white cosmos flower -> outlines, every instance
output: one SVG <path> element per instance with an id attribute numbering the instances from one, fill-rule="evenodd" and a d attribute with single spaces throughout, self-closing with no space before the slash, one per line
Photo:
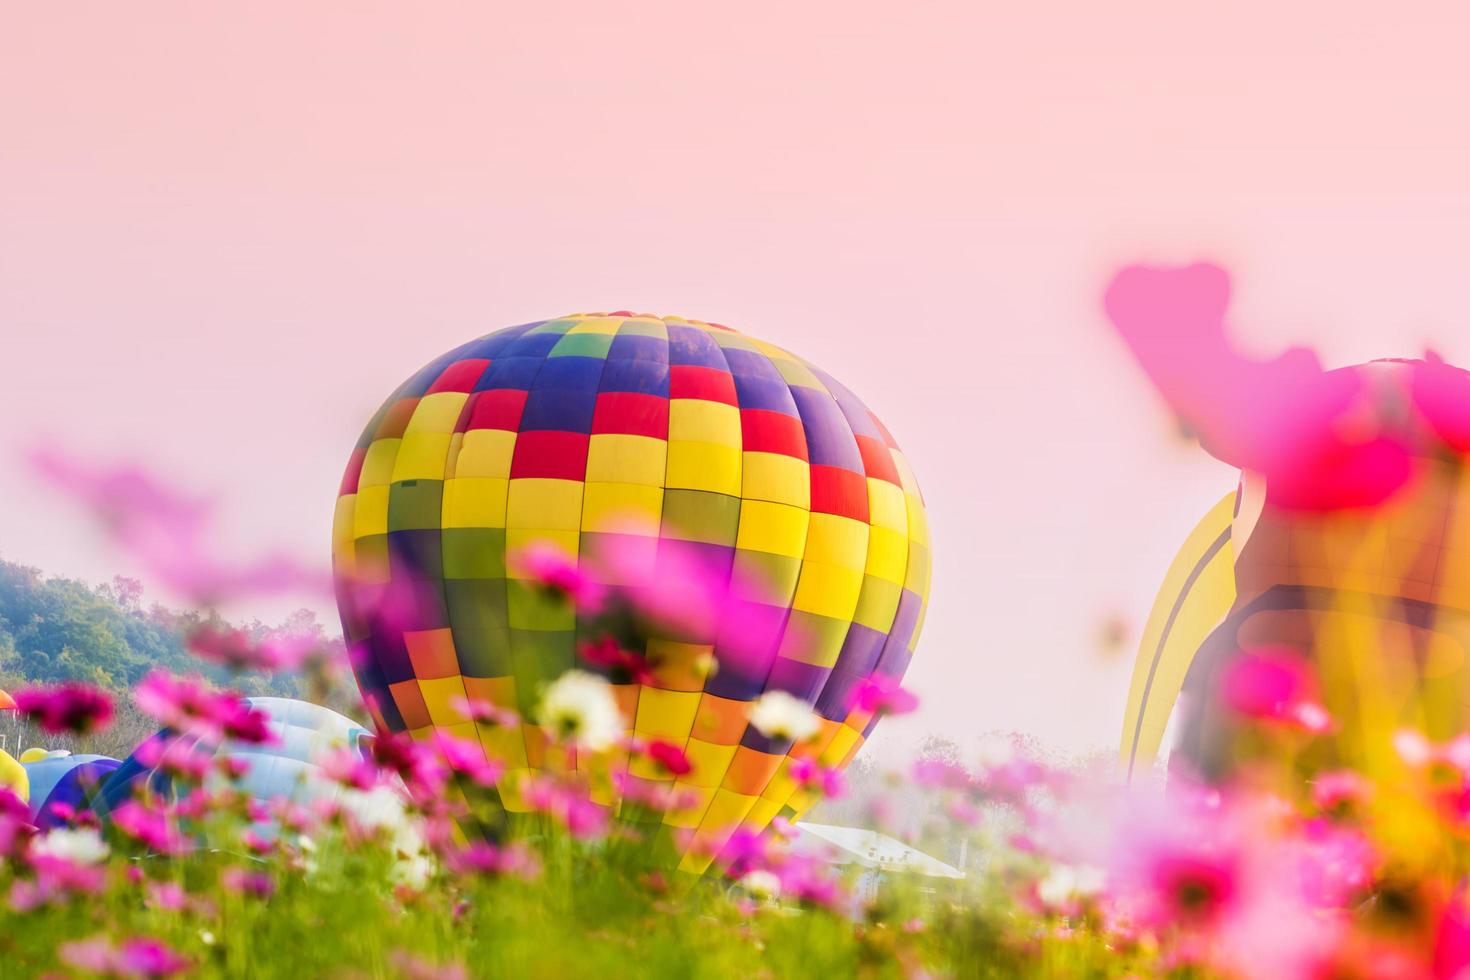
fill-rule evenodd
<path id="1" fill-rule="evenodd" d="M 749 722 L 763 734 L 772 739 L 802 742 L 815 737 L 820 730 L 819 719 L 805 702 L 784 691 L 772 690 L 764 693 L 749 711 Z"/>
<path id="2" fill-rule="evenodd" d="M 625 724 L 610 684 L 602 678 L 584 671 L 574 669 L 564 672 L 545 691 L 540 710 L 540 722 L 553 729 L 561 737 L 591 751 L 602 751 L 612 746 L 622 735 Z"/>
<path id="3" fill-rule="evenodd" d="M 1086 865 L 1075 866 L 1060 864 L 1052 866 L 1047 876 L 1037 884 L 1037 897 L 1046 905 L 1056 907 L 1073 900 L 1089 897 L 1101 891 L 1104 884 L 1104 873 L 1098 868 Z"/>
<path id="4" fill-rule="evenodd" d="M 753 898 L 758 900 L 779 899 L 782 890 L 780 878 L 772 872 L 765 870 L 753 870 L 744 875 L 739 881 L 740 886 Z"/>
<path id="5" fill-rule="evenodd" d="M 109 848 L 94 828 L 66 828 L 62 827 L 51 830 L 32 844 L 32 853 L 65 860 L 74 864 L 98 864 L 109 855 Z"/>

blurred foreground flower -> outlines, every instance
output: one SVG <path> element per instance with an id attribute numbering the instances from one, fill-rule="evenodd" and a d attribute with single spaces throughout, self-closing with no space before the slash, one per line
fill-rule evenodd
<path id="1" fill-rule="evenodd" d="M 321 645 L 314 637 L 277 632 L 258 638 L 239 628 L 221 629 L 206 625 L 193 630 L 185 639 L 186 647 L 199 658 L 238 671 L 251 670 L 269 672 L 297 670 L 309 656 L 319 651 Z"/>
<path id="2" fill-rule="evenodd" d="M 1107 289 L 1103 304 L 1108 316 L 1171 408 L 1198 436 L 1206 451 L 1233 466 L 1264 475 L 1270 500 L 1285 508 L 1325 511 L 1376 505 L 1386 500 L 1413 476 L 1408 447 L 1386 435 L 1357 438 L 1343 421 L 1363 384 L 1356 372 L 1325 372 L 1313 351 L 1293 347 L 1271 361 L 1257 360 L 1237 351 L 1226 334 L 1225 321 L 1231 290 L 1229 275 L 1216 265 L 1199 264 L 1181 268 L 1129 267 L 1118 273 Z"/>
<path id="3" fill-rule="evenodd" d="M 625 724 L 608 682 L 592 674 L 574 669 L 565 672 L 548 686 L 542 698 L 539 720 L 564 740 L 592 751 L 602 751 L 611 747 L 621 735 Z"/>
<path id="4" fill-rule="evenodd" d="M 875 675 L 863 679 L 856 687 L 852 697 L 851 709 L 878 715 L 899 715 L 913 712 L 918 706 L 918 698 L 904 688 L 893 678 L 882 675 Z"/>
<path id="5" fill-rule="evenodd" d="M 777 740 L 803 742 L 815 737 L 820 732 L 820 721 L 807 703 L 782 690 L 767 690 L 750 708 L 749 723 L 767 737 Z"/>
<path id="6" fill-rule="evenodd" d="M 234 693 L 214 690 L 198 678 L 178 678 L 161 671 L 152 671 L 134 688 L 134 699 L 141 710 L 174 731 L 197 736 L 212 744 L 226 738 L 253 744 L 273 744 L 277 738 L 269 729 L 265 714 L 253 710 Z"/>
<path id="7" fill-rule="evenodd" d="M 1225 703 L 1239 715 L 1260 721 L 1276 723 L 1315 734 L 1327 731 L 1331 726 L 1331 717 L 1316 698 L 1314 678 L 1309 664 L 1298 652 L 1288 648 L 1265 648 L 1243 652 L 1226 667 L 1222 692 Z"/>
<path id="8" fill-rule="evenodd" d="M 78 683 L 66 683 L 53 688 L 37 688 L 17 692 L 14 697 L 17 712 L 35 721 L 47 733 L 84 735 L 106 728 L 115 713 L 111 698 L 102 690 Z"/>
<path id="9" fill-rule="evenodd" d="M 323 570 L 309 568 L 284 555 L 274 553 L 252 563 L 222 562 L 207 540 L 213 511 L 210 503 L 181 495 L 152 474 L 133 466 L 96 466 L 49 448 L 36 448 L 29 453 L 30 466 L 54 489 L 69 496 L 93 512 L 113 541 L 144 567 L 152 579 L 203 607 L 227 599 L 300 592 L 322 595 L 330 594 L 330 576 Z"/>
<path id="10" fill-rule="evenodd" d="M 131 938 L 116 946 L 106 937 L 101 936 L 91 939 L 63 944 L 58 950 L 58 958 L 67 965 L 105 977 L 126 978 L 162 978 L 181 974 L 191 968 L 191 962 L 160 941 L 148 938 Z"/>
<path id="11" fill-rule="evenodd" d="M 536 543 L 514 552 L 508 558 L 512 569 L 527 576 L 542 588 L 569 601 L 580 614 L 595 614 L 603 607 L 606 589 L 578 568 L 577 561 L 550 543 Z"/>

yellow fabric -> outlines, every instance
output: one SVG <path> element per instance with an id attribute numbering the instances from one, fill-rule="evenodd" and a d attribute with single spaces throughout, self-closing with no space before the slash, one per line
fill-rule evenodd
<path id="1" fill-rule="evenodd" d="M 1227 540 L 1231 529 L 1235 498 L 1234 491 L 1220 500 L 1194 528 L 1171 564 L 1145 625 L 1134 667 L 1120 741 L 1120 758 L 1129 773 L 1149 767 L 1155 759 L 1190 664 L 1206 637 L 1222 622 L 1235 599 L 1234 550 Z M 1224 547 L 1216 547 L 1222 535 L 1228 537 Z"/>

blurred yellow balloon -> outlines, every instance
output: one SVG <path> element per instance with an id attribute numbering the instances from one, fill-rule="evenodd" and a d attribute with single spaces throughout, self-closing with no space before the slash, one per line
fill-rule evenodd
<path id="1" fill-rule="evenodd" d="M 47 758 L 49 754 L 47 749 L 33 746 L 23 751 L 18 760 L 22 763 L 32 763 Z"/>
<path id="2" fill-rule="evenodd" d="M 0 788 L 8 790 L 15 795 L 23 802 L 28 802 L 29 796 L 29 780 L 26 770 L 17 760 L 4 750 L 0 748 Z"/>

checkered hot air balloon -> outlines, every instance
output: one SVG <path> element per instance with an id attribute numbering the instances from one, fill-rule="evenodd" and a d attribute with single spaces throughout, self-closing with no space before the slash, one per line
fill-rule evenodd
<path id="1" fill-rule="evenodd" d="M 627 765 L 629 778 L 671 784 L 693 804 L 657 816 L 663 834 L 682 840 L 686 867 L 701 870 L 710 849 L 739 827 L 760 829 L 778 814 L 797 815 L 810 803 L 786 771 L 796 757 L 842 766 L 864 742 L 876 719 L 851 707 L 853 689 L 869 678 L 899 679 L 912 658 L 925 612 L 929 583 L 929 538 L 919 486 L 891 434 L 855 396 L 831 377 L 784 350 L 715 323 L 621 313 L 576 315 L 508 328 L 458 347 L 419 370 L 389 398 L 366 428 L 346 469 L 334 518 L 334 563 L 344 630 L 364 699 L 380 727 L 424 737 L 439 729 L 480 743 L 487 756 L 507 766 L 498 794 L 507 812 L 527 809 L 517 787 L 550 766 Z M 684 631 L 645 626 L 632 639 L 652 667 L 639 683 L 611 674 L 629 736 L 681 745 L 693 770 L 677 778 L 637 764 L 550 753 L 535 711 L 544 683 L 575 664 L 593 625 L 570 604 L 550 602 L 515 559 L 530 546 L 558 548 L 594 578 L 617 585 L 629 562 L 652 569 L 651 588 L 674 588 L 660 561 L 676 552 L 717 570 L 736 596 L 712 622 Z M 822 726 L 817 738 L 796 745 L 764 734 L 748 722 L 751 704 L 778 689 L 812 706 Z M 489 727 L 463 714 L 465 700 L 490 702 L 519 713 L 519 728 Z M 597 801 L 630 815 L 615 794 Z"/>

